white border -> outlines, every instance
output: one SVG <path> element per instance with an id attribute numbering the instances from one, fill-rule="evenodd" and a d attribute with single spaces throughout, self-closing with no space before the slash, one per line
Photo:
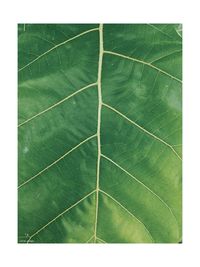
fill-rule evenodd
<path id="1" fill-rule="evenodd" d="M 165 1 L 130 1 L 102 0 L 80 1 L 74 0 L 70 1 L 44 1 L 40 0 L 30 1 L 8 1 L 1 5 L 1 89 L 0 107 L 1 111 L 1 184 L 0 188 L 1 218 L 1 256 L 0 260 L 2 266 L 60 266 L 66 264 L 73 266 L 121 266 L 125 265 L 150 266 L 182 266 L 191 264 L 197 266 L 200 261 L 198 254 L 198 247 L 200 239 L 200 222 L 199 211 L 200 197 L 199 153 L 199 139 L 200 135 L 199 118 L 199 113 L 200 88 L 199 83 L 200 69 L 198 65 L 199 61 L 199 44 L 198 40 L 200 24 L 198 18 L 199 14 L 198 1 L 192 0 L 187 4 L 182 1 L 169 0 Z M 147 245 L 143 244 L 137 245 L 77 245 L 59 244 L 52 245 L 37 244 L 29 245 L 17 244 L 17 229 L 16 225 L 17 217 L 16 201 L 17 197 L 16 191 L 17 155 L 16 121 L 17 107 L 17 95 L 16 86 L 17 82 L 16 71 L 17 67 L 16 60 L 17 49 L 16 45 L 17 37 L 17 22 L 26 23 L 67 23 L 72 22 L 81 23 L 104 22 L 131 23 L 174 23 L 178 22 L 183 23 L 184 33 L 184 150 L 183 164 L 184 182 L 183 193 L 184 197 L 183 224 L 183 244 L 161 244 Z"/>

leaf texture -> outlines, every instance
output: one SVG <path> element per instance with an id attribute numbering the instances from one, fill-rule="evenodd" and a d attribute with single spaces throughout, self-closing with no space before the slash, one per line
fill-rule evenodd
<path id="1" fill-rule="evenodd" d="M 18 46 L 19 58 L 18 85 L 19 113 L 18 142 L 19 146 L 18 227 L 18 243 L 178 243 L 181 239 L 181 182 L 182 168 L 181 151 L 182 135 L 181 78 L 182 42 L 179 24 L 107 24 L 103 25 L 91 24 L 18 24 Z"/>

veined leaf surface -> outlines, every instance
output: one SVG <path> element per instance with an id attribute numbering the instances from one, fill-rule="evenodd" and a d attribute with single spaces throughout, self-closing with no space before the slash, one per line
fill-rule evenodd
<path id="1" fill-rule="evenodd" d="M 181 239 L 181 114 L 181 75 L 182 43 L 180 25 L 174 24 L 107 24 L 103 25 L 83 24 L 19 24 L 19 31 L 19 129 L 19 206 L 18 239 L 20 243 L 152 243 L 178 243 Z"/>

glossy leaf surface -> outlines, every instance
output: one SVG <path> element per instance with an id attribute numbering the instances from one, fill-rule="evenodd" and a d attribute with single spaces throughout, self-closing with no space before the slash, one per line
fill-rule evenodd
<path id="1" fill-rule="evenodd" d="M 181 146 L 182 140 L 181 75 L 182 43 L 180 25 L 172 24 L 107 24 L 103 25 L 83 24 L 20 24 L 18 40 L 19 62 L 19 87 L 18 91 L 19 107 L 19 147 L 18 242 L 23 243 L 173 243 L 178 243 L 181 239 Z"/>

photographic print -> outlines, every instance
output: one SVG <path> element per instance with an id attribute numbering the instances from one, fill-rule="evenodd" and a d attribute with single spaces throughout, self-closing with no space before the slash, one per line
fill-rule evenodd
<path id="1" fill-rule="evenodd" d="M 165 24 L 18 24 L 18 243 L 180 243 L 182 239 L 182 62 L 182 24 Z"/>

